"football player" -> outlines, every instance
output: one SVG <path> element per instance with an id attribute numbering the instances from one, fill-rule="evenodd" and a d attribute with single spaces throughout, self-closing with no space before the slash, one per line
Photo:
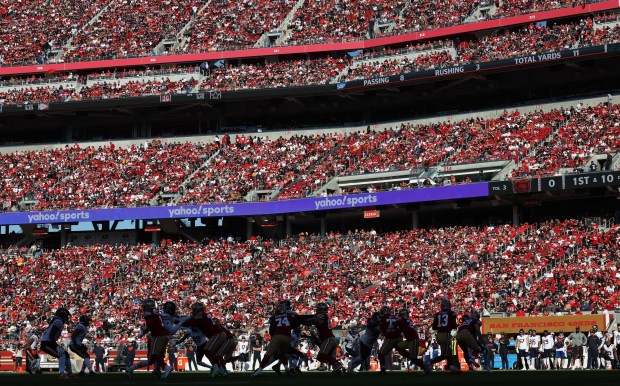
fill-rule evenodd
<path id="1" fill-rule="evenodd" d="M 224 364 L 228 363 L 232 363 L 236 361 L 239 357 L 233 355 L 236 349 L 238 344 L 238 340 L 234 335 L 225 325 L 221 324 L 217 318 L 213 318 L 214 322 L 221 327 L 224 332 L 226 336 L 226 340 L 220 348 L 216 354 L 217 356 L 223 358 Z M 228 373 L 225 367 L 221 370 L 225 373 Z"/>
<path id="2" fill-rule="evenodd" d="M 359 339 L 359 354 L 349 362 L 348 372 L 352 372 L 358 366 L 367 360 L 370 356 L 372 348 L 377 341 L 381 333 L 379 313 L 375 312 L 367 319 L 365 332 Z"/>
<path id="3" fill-rule="evenodd" d="M 540 344 L 541 340 L 539 334 L 538 336 L 535 330 L 531 330 L 529 338 L 529 365 L 530 370 L 536 370 L 536 361 L 539 357 L 540 351 Z"/>
<path id="4" fill-rule="evenodd" d="M 517 358 L 517 362 L 521 361 L 522 369 L 523 370 L 529 369 L 527 358 L 527 354 L 529 349 L 529 337 L 525 333 L 523 329 L 520 329 L 519 333 L 516 338 Z"/>
<path id="5" fill-rule="evenodd" d="M 467 314 L 463 315 L 461 324 L 458 326 L 457 331 L 456 339 L 464 354 L 464 358 L 469 366 L 470 370 L 474 370 L 472 366 L 477 367 L 481 366 L 474 360 L 480 353 L 480 352 L 485 350 L 486 343 L 481 332 L 481 323 L 479 319 L 479 315 L 477 311 L 473 311 L 471 316 Z M 484 367 L 486 371 L 491 371 L 490 367 L 486 363 Z"/>
<path id="6" fill-rule="evenodd" d="M 543 352 L 542 359 L 544 368 L 551 370 L 555 369 L 554 368 L 553 363 L 553 359 L 554 337 L 546 330 L 544 330 L 542 338 L 541 346 L 542 354 Z"/>
<path id="7" fill-rule="evenodd" d="M 212 371 L 211 376 L 213 377 L 226 375 L 225 368 L 225 364 L 222 358 L 216 355 L 226 341 L 226 335 L 220 325 L 215 323 L 211 317 L 206 312 L 206 308 L 204 304 L 200 302 L 195 302 L 191 307 L 192 315 L 182 324 L 186 327 L 196 327 L 206 336 L 208 340 L 203 346 L 204 355 L 208 358 L 212 366 Z"/>
<path id="8" fill-rule="evenodd" d="M 403 334 L 405 341 L 401 341 L 396 347 L 396 349 L 404 358 L 408 359 L 418 367 L 424 370 L 424 374 L 430 372 L 430 366 L 418 358 L 419 350 L 419 336 L 414 324 L 410 317 L 407 309 L 400 309 L 397 320 L 397 326 Z"/>
<path id="9" fill-rule="evenodd" d="M 283 364 L 287 374 L 289 374 L 289 364 L 286 355 L 290 351 L 291 336 L 291 332 L 296 322 L 294 314 L 287 311 L 284 305 L 281 303 L 276 306 L 274 313 L 269 320 L 269 333 L 272 338 L 269 348 L 260 363 L 259 368 L 250 376 L 255 377 L 261 375 L 264 369 L 269 363 L 272 356 L 280 360 L 279 364 Z"/>
<path id="10" fill-rule="evenodd" d="M 26 355 L 26 362 L 27 372 L 31 374 L 34 373 L 41 373 L 40 366 L 40 358 L 37 349 L 40 340 L 39 333 L 37 329 L 31 329 L 28 340 L 24 347 L 24 351 Z"/>
<path id="11" fill-rule="evenodd" d="M 211 370 L 212 366 L 202 362 L 202 358 L 205 356 L 204 351 L 204 347 L 208 339 L 198 328 L 194 327 L 190 328 L 186 328 L 186 333 L 180 340 L 176 342 L 177 345 L 183 343 L 187 338 L 191 337 L 194 342 L 196 346 L 196 356 L 197 364 L 203 367 L 210 368 Z"/>
<path id="12" fill-rule="evenodd" d="M 41 342 L 41 350 L 51 356 L 58 359 L 59 365 L 59 373 L 61 379 L 73 379 L 69 353 L 56 343 L 61 336 L 65 325 L 68 321 L 69 323 L 70 313 L 66 308 L 62 307 L 56 310 L 54 316 L 43 334 Z"/>
<path id="13" fill-rule="evenodd" d="M 403 341 L 402 334 L 398 327 L 397 318 L 391 313 L 391 308 L 387 306 L 383 306 L 380 311 L 380 325 L 381 331 L 384 336 L 384 341 L 379 350 L 380 374 L 386 374 L 386 356 L 391 354 L 392 350 L 397 348 L 399 344 Z"/>
<path id="14" fill-rule="evenodd" d="M 434 315 L 432 329 L 436 331 L 436 338 L 440 348 L 440 355 L 430 361 L 431 366 L 444 360 L 448 361 L 450 370 L 456 370 L 450 358 L 451 348 L 451 331 L 457 328 L 457 315 L 451 308 L 451 302 L 447 299 L 443 299 L 441 302 L 441 307 L 440 311 Z"/>
<path id="15" fill-rule="evenodd" d="M 176 333 L 181 327 L 186 318 L 180 318 L 177 324 L 172 324 L 173 320 L 168 313 L 166 317 L 166 323 L 164 323 L 164 319 L 161 314 L 156 311 L 156 302 L 152 299 L 145 299 L 142 303 L 143 316 L 145 321 L 146 327 L 140 337 L 150 332 L 151 336 L 151 343 L 148 355 L 148 359 L 132 365 L 125 370 L 129 378 L 133 373 L 137 369 L 150 366 L 150 365 L 157 363 L 162 370 L 161 379 L 166 379 L 172 370 L 172 366 L 167 365 L 165 361 L 165 354 L 169 340 L 168 335 Z M 168 312 L 172 311 L 169 305 Z"/>
<path id="16" fill-rule="evenodd" d="M 94 376 L 95 374 L 92 367 L 90 360 L 90 356 L 87 348 L 84 344 L 83 341 L 87 333 L 87 328 L 90 324 L 90 318 L 86 315 L 80 315 L 79 322 L 74 328 L 71 336 L 71 340 L 68 348 L 78 356 L 83 359 L 83 362 L 81 370 L 77 375 L 84 376 L 86 367 L 89 371 L 89 375 Z"/>
<path id="17" fill-rule="evenodd" d="M 309 321 L 312 325 L 316 327 L 319 341 L 319 351 L 317 358 L 320 362 L 331 365 L 333 374 L 340 374 L 343 366 L 341 362 L 334 358 L 334 353 L 338 344 L 336 339 L 331 329 L 331 322 L 328 313 L 328 305 L 323 302 L 317 304 L 316 309 L 316 314 Z"/>

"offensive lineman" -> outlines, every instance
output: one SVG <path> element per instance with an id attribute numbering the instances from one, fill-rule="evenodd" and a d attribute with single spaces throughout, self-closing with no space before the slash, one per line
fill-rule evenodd
<path id="1" fill-rule="evenodd" d="M 161 379 L 166 379 L 172 370 L 172 366 L 165 364 L 165 352 L 169 340 L 168 335 L 176 333 L 181 327 L 186 318 L 180 319 L 177 324 L 172 324 L 173 320 L 169 313 L 165 316 L 155 311 L 156 305 L 154 299 L 145 299 L 142 303 L 143 316 L 146 324 L 146 329 L 142 332 L 142 336 L 149 332 L 151 333 L 152 341 L 148 356 L 148 359 L 132 365 L 125 370 L 129 378 L 133 373 L 137 369 L 149 366 L 152 364 L 157 363 L 162 370 Z M 173 311 L 169 304 L 167 307 L 168 311 Z"/>
<path id="2" fill-rule="evenodd" d="M 291 337 L 291 332 L 296 321 L 293 313 L 287 312 L 283 303 L 279 303 L 276 307 L 274 314 L 269 318 L 269 334 L 273 336 L 267 352 L 262 359 L 259 366 L 251 376 L 254 377 L 261 375 L 264 369 L 269 363 L 272 357 L 280 360 L 280 364 L 284 364 L 286 374 L 290 374 L 289 369 L 289 362 L 286 356 L 290 349 Z"/>
<path id="3" fill-rule="evenodd" d="M 320 342 L 320 349 L 317 358 L 320 362 L 332 365 L 332 372 L 339 375 L 343 367 L 341 362 L 334 357 L 334 353 L 338 345 L 337 341 L 331 330 L 331 322 L 328 313 L 328 305 L 322 302 L 317 304 L 316 309 L 316 313 L 313 318 L 309 319 L 309 322 L 317 328 L 318 337 Z"/>

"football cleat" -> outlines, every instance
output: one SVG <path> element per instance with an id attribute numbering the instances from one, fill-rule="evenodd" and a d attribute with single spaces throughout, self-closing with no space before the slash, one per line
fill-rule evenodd
<path id="1" fill-rule="evenodd" d="M 257 377 L 262 375 L 262 368 L 261 370 L 260 368 L 253 372 L 255 373 L 251 374 L 251 377 Z"/>

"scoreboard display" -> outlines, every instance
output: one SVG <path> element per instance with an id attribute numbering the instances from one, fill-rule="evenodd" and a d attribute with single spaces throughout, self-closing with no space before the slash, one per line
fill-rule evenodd
<path id="1" fill-rule="evenodd" d="M 493 181 L 489 183 L 489 195 L 508 195 L 534 193 L 552 191 L 566 191 L 570 190 L 612 186 L 620 186 L 620 171 L 608 171 L 606 172 L 600 172 L 571 174 L 548 177 L 521 179 L 517 179 L 510 181 Z"/>

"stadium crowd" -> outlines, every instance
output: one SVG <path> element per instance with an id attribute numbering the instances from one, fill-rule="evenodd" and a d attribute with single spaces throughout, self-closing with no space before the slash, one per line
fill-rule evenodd
<path id="1" fill-rule="evenodd" d="M 441 298 L 448 297 L 456 310 L 480 309 L 485 314 L 492 311 L 547 315 L 562 312 L 604 311 L 620 308 L 617 265 L 620 260 L 618 226 L 603 231 L 577 220 L 552 220 L 538 224 L 434 228 L 378 234 L 374 231 L 357 231 L 346 234 L 329 233 L 325 238 L 304 234 L 277 242 L 258 237 L 241 243 L 232 239 L 206 240 L 201 243 L 163 241 L 159 244 L 70 246 L 49 250 L 11 248 L 0 252 L 0 330 L 5 334 L 21 329 L 25 321 L 34 326 L 43 327 L 51 311 L 63 305 L 71 305 L 70 312 L 93 315 L 93 336 L 122 340 L 139 333 L 139 305 L 143 298 L 172 299 L 183 307 L 200 300 L 212 308 L 213 315 L 235 329 L 248 330 L 264 327 L 277 299 L 290 299 L 300 314 L 312 313 L 317 302 L 326 301 L 334 311 L 331 316 L 333 328 L 349 328 L 357 325 L 379 305 L 387 304 L 396 309 L 408 308 L 416 324 L 428 324 Z"/>
<path id="2" fill-rule="evenodd" d="M 376 0 L 351 1 L 337 0 L 306 1 L 293 15 L 289 25 L 281 25 L 295 4 L 295 0 L 247 0 L 240 2 L 225 0 L 214 0 L 208 4 L 201 0 L 183 0 L 172 2 L 161 0 L 150 1 L 98 0 L 89 2 L 64 0 L 54 1 L 35 0 L 27 2 L 12 2 L 0 6 L 0 40 L 4 43 L 0 52 L 0 64 L 39 64 L 55 59 L 55 53 L 60 49 L 62 61 L 79 61 L 106 58 L 138 57 L 172 52 L 165 48 L 159 52 L 154 51 L 165 38 L 176 44 L 173 53 L 199 52 L 253 47 L 265 32 L 284 29 L 285 37 L 280 44 L 291 45 L 358 40 L 377 35 L 391 35 L 438 28 L 480 20 L 467 19 L 480 4 L 478 0 L 456 2 L 449 0 L 412 2 L 400 1 L 387 3 Z M 486 17 L 505 17 L 551 9 L 584 6 L 586 2 L 505 0 L 497 2 L 497 12 Z M 384 26 L 382 30 L 376 29 L 377 24 Z"/>
<path id="3" fill-rule="evenodd" d="M 197 90 L 219 90 L 223 91 L 301 86 L 324 84 L 386 76 L 498 60 L 570 49 L 575 49 L 620 41 L 620 26 L 594 29 L 593 19 L 589 18 L 576 23 L 547 26 L 529 25 L 497 35 L 486 37 L 479 41 L 452 41 L 440 40 L 425 44 L 412 45 L 395 57 L 393 50 L 371 51 L 351 60 L 346 57 L 336 58 L 330 57 L 306 59 L 286 59 L 279 61 L 236 64 L 229 62 L 219 67 L 214 67 L 202 76 L 194 72 L 196 67 L 182 66 L 159 70 L 163 73 L 191 72 L 192 78 L 171 82 L 163 77 L 156 76 L 157 70 L 120 70 L 113 73 L 109 71 L 97 75 L 110 74 L 117 77 L 122 74 L 143 73 L 144 77 L 125 85 L 103 79 L 76 92 L 55 73 L 52 77 L 59 82 L 37 85 L 41 80 L 32 76 L 8 79 L 7 84 L 18 82 L 31 82 L 32 86 L 9 88 L 0 91 L 0 103 L 5 104 L 58 102 L 88 98 L 106 99 L 170 93 L 188 93 L 199 83 Z M 83 76 L 69 74 L 66 78 L 85 80 Z M 421 51 L 430 47 L 436 48 L 427 52 Z M 447 50 L 453 46 L 456 50 Z"/>
<path id="4" fill-rule="evenodd" d="M 89 208 L 150 205 L 159 193 L 179 194 L 175 202 L 190 204 L 243 201 L 246 195 L 254 190 L 274 191 L 271 198 L 286 199 L 308 196 L 333 177 L 399 170 L 413 170 L 440 165 L 473 163 L 498 160 L 513 160 L 517 165 L 510 178 L 553 175 L 563 168 L 577 171 L 609 169 L 612 155 L 620 148 L 620 106 L 604 104 L 585 108 L 579 104 L 573 107 L 543 113 L 539 111 L 522 114 L 518 111 L 507 112 L 494 119 L 473 118 L 461 121 L 419 124 L 404 123 L 379 131 L 369 130 L 345 134 L 298 135 L 273 139 L 268 137 L 239 135 L 232 139 L 227 135 L 211 142 L 197 143 L 163 143 L 156 141 L 126 148 L 118 148 L 111 144 L 100 148 L 71 146 L 53 150 L 18 152 L 0 155 L 0 164 L 5 172 L 2 180 L 7 188 L 0 192 L 0 208 L 6 211 L 25 210 L 19 205 L 22 200 L 34 201 L 33 209 Z M 588 165 L 589 157 L 608 154 L 604 165 Z M 113 185 L 101 186 L 101 180 L 115 181 Z"/>
<path id="5" fill-rule="evenodd" d="M 191 27 L 185 34 L 190 36 L 174 49 L 177 53 L 232 50 L 242 48 L 250 48 L 254 46 L 265 32 L 277 30 L 283 20 L 295 4 L 295 0 L 246 0 L 242 1 L 226 0 L 213 0 L 205 10 L 191 23 Z"/>

